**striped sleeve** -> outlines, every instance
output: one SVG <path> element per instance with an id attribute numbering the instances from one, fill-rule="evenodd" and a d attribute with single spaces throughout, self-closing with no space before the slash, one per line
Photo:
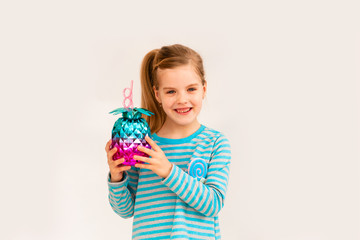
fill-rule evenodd
<path id="1" fill-rule="evenodd" d="M 110 181 L 111 177 L 110 171 L 108 174 L 108 187 L 109 191 L 108 198 L 110 205 L 114 212 L 123 218 L 131 218 L 134 214 L 134 203 L 135 201 L 138 182 L 138 169 L 133 166 L 128 171 L 124 172 L 124 176 L 122 181 L 113 183 Z"/>
<path id="2" fill-rule="evenodd" d="M 180 198 L 190 206 L 204 215 L 210 217 L 215 217 L 223 207 L 228 183 L 230 166 L 231 154 L 230 144 L 227 138 L 221 134 L 216 140 L 214 144 L 209 163 L 207 176 L 204 183 L 191 176 L 176 165 L 174 164 L 168 177 L 161 181 Z"/>

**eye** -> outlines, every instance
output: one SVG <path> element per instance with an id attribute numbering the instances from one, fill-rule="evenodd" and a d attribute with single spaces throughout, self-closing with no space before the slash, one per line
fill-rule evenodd
<path id="1" fill-rule="evenodd" d="M 174 90 L 171 90 L 166 93 L 169 94 L 170 94 L 174 92 Z"/>
<path id="2" fill-rule="evenodd" d="M 190 91 L 195 91 L 197 89 L 195 88 L 189 88 Z"/>

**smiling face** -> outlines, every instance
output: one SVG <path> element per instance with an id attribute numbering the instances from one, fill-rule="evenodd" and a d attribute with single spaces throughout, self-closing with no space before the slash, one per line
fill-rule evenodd
<path id="1" fill-rule="evenodd" d="M 172 125 L 189 126 L 197 122 L 197 117 L 200 112 L 202 105 L 202 101 L 205 96 L 207 84 L 202 85 L 201 79 L 190 64 L 170 69 L 157 69 L 157 78 L 159 86 L 158 90 L 154 87 L 155 96 L 158 102 L 161 103 L 164 110 L 167 116 L 166 121 L 170 121 Z"/>

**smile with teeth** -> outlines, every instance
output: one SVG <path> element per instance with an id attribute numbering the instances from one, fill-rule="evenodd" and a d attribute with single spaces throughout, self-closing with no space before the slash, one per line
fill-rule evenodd
<path id="1" fill-rule="evenodd" d="M 189 112 L 192 108 L 191 107 L 189 108 L 184 109 L 184 108 L 180 109 L 176 109 L 174 110 L 180 113 L 184 113 Z"/>

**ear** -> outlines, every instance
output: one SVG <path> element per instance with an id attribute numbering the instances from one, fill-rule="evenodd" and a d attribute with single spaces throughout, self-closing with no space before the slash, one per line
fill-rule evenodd
<path id="1" fill-rule="evenodd" d="M 203 86 L 203 100 L 205 98 L 207 91 L 207 82 L 205 79 L 205 82 Z"/>
<path id="2" fill-rule="evenodd" d="M 157 88 L 154 86 L 153 87 L 153 88 L 155 95 L 156 100 L 160 103 L 161 103 L 159 96 L 159 91 L 155 89 Z"/>

